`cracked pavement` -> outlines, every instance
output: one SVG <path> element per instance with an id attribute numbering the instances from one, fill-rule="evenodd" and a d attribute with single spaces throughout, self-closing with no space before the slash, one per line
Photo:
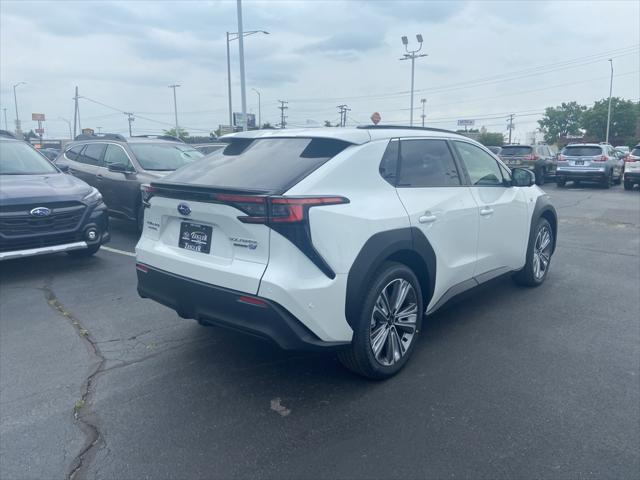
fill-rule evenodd
<path id="1" fill-rule="evenodd" d="M 260 340 L 179 319 L 171 310 L 136 296 L 134 258 L 103 251 L 91 259 L 74 259 L 61 255 L 6 262 L 0 265 L 0 479 L 257 478 L 537 478 L 541 477 L 632 478 L 640 471 L 640 193 L 616 187 L 607 191 L 594 187 L 560 189 L 546 185 L 560 216 L 560 235 L 549 281 L 536 290 L 516 288 L 507 278 L 429 318 L 411 362 L 399 376 L 384 383 L 367 382 L 346 372 L 331 355 L 285 353 Z M 132 226 L 114 220 L 112 247 L 132 251 L 136 240 Z"/>

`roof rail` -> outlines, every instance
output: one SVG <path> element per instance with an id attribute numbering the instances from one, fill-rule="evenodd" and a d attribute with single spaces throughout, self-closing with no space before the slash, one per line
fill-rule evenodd
<path id="1" fill-rule="evenodd" d="M 80 134 L 75 137 L 74 140 L 113 140 L 122 141 L 126 142 L 127 141 L 125 137 L 119 134 L 103 133 L 99 133 L 97 134 Z"/>
<path id="2" fill-rule="evenodd" d="M 360 125 L 355 128 L 362 129 L 369 129 L 373 130 L 378 129 L 394 129 L 411 130 L 428 131 L 448 133 L 456 134 L 460 135 L 462 133 L 444 129 L 428 127 L 407 126 L 397 125 Z"/>
<path id="3" fill-rule="evenodd" d="M 0 137 L 2 137 L 16 139 L 15 135 L 12 133 L 6 130 L 0 130 Z"/>
<path id="4" fill-rule="evenodd" d="M 168 135 L 151 135 L 147 134 L 145 135 L 135 135 L 131 137 L 134 138 L 146 138 L 162 140 L 170 141 L 174 141 L 178 142 L 185 143 L 181 138 Z"/>

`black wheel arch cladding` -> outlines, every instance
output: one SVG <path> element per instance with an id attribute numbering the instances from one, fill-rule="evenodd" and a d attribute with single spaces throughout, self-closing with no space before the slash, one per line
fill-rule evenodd
<path id="1" fill-rule="evenodd" d="M 416 227 L 406 227 L 377 233 L 367 240 L 357 256 L 348 273 L 346 293 L 345 313 L 347 321 L 352 328 L 359 317 L 361 306 L 360 302 L 375 273 L 385 261 L 397 261 L 407 264 L 414 272 L 420 282 L 425 307 L 432 297 L 435 285 L 436 271 L 436 258 L 434 250 L 421 230 Z"/>

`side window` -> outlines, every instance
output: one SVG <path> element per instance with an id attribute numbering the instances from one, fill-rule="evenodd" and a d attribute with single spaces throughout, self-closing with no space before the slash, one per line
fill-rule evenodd
<path id="1" fill-rule="evenodd" d="M 68 159 L 73 160 L 77 160 L 84 146 L 85 145 L 76 145 L 65 152 L 65 155 Z"/>
<path id="2" fill-rule="evenodd" d="M 133 167 L 124 149 L 117 145 L 109 144 L 107 147 L 104 158 L 104 166 L 106 167 L 111 164 L 121 164 L 125 165 L 128 169 L 133 170 Z"/>
<path id="3" fill-rule="evenodd" d="M 398 187 L 426 187 L 449 186 L 459 186 L 461 182 L 452 154 L 445 140 L 417 139 L 410 139 L 400 141 L 400 169 L 398 181 Z"/>
<path id="4" fill-rule="evenodd" d="M 99 143 L 91 143 L 93 144 L 88 144 L 82 154 L 78 159 L 79 162 L 91 165 L 102 166 L 102 159 L 106 146 L 105 144 Z"/>
<path id="5" fill-rule="evenodd" d="M 495 159 L 481 149 L 476 146 L 466 142 L 454 141 L 454 143 L 462 161 L 467 169 L 470 179 L 471 185 L 482 186 L 503 186 L 503 179 L 500 167 Z"/>
<path id="6" fill-rule="evenodd" d="M 389 183 L 394 186 L 396 185 L 397 168 L 399 152 L 399 140 L 393 138 L 389 143 L 382 158 L 379 169 L 380 175 Z"/>

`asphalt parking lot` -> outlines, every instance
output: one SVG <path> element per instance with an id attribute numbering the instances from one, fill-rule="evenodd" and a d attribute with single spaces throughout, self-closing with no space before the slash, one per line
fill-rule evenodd
<path id="1" fill-rule="evenodd" d="M 0 478 L 9 479 L 94 478 L 98 479 L 183 478 L 637 478 L 640 464 L 640 194 L 615 187 L 608 191 L 593 187 L 559 189 L 547 186 L 561 221 L 558 246 L 547 283 L 536 289 L 518 288 L 505 278 L 430 318 L 411 362 L 399 376 L 382 383 L 368 382 L 345 371 L 331 355 L 285 353 L 261 340 L 179 319 L 173 311 L 137 296 L 133 256 L 103 249 L 92 259 L 71 259 L 64 254 L 3 263 L 0 268 Z M 132 253 L 136 239 L 133 226 L 113 220 L 111 248 Z"/>

